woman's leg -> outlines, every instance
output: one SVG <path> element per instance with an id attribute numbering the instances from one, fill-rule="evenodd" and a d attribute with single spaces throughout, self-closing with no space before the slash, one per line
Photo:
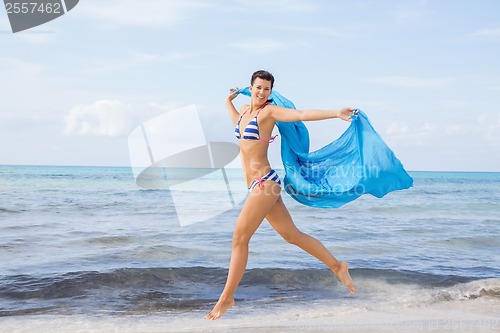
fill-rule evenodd
<path id="1" fill-rule="evenodd" d="M 347 263 L 338 261 L 324 245 L 318 240 L 298 230 L 293 221 L 280 195 L 280 197 L 266 216 L 266 218 L 275 230 L 288 242 L 292 244 L 295 244 L 327 265 L 330 269 L 349 289 L 352 294 L 356 291 L 348 271 L 348 267 Z"/>
<path id="2" fill-rule="evenodd" d="M 275 204 L 280 195 L 280 185 L 273 181 L 265 181 L 262 188 L 257 187 L 252 190 L 248 196 L 238 218 L 233 235 L 231 259 L 227 280 L 223 291 L 217 303 L 213 309 L 204 319 L 215 320 L 222 316 L 228 309 L 234 305 L 234 294 L 240 282 L 246 268 L 248 256 L 248 245 L 251 238 L 269 211 Z"/>

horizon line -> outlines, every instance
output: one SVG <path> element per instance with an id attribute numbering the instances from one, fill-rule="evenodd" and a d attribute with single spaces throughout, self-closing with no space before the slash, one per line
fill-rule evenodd
<path id="1" fill-rule="evenodd" d="M 73 167 L 103 168 L 128 168 L 133 169 L 134 167 L 127 165 L 82 165 L 60 164 L 8 164 L 0 163 L 0 167 L 8 166 L 9 167 Z M 500 173 L 500 170 L 496 171 L 488 170 L 490 171 L 480 170 L 405 170 L 408 172 L 423 172 L 460 173 Z M 242 170 L 242 168 L 230 167 L 226 167 L 223 169 L 232 170 Z M 276 170 L 285 170 L 282 168 L 273 168 Z M 197 168 L 191 168 L 194 169 L 199 169 Z M 217 167 L 213 169 L 218 169 Z"/>

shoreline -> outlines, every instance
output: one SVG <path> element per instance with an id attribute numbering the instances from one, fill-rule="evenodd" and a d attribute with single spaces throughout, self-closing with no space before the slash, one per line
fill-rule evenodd
<path id="1" fill-rule="evenodd" d="M 500 302 L 496 297 L 436 304 L 424 307 L 403 307 L 373 304 L 368 308 L 351 307 L 347 305 L 329 307 L 324 305 L 305 304 L 299 307 L 288 308 L 278 307 L 258 310 L 247 304 L 230 309 L 222 318 L 216 321 L 206 321 L 203 317 L 206 311 L 200 310 L 180 313 L 164 312 L 156 312 L 147 315 L 111 316 L 101 315 L 95 317 L 76 315 L 4 317 L 0 319 L 0 330 L 19 333 L 30 332 L 104 332 L 149 333 L 216 332 L 228 333 L 236 330 L 240 333 L 253 332 L 265 333 L 288 332 L 307 332 L 311 333 L 322 332 L 426 332 L 430 331 L 461 332 L 500 332 L 500 320 L 497 315 L 500 311 Z"/>

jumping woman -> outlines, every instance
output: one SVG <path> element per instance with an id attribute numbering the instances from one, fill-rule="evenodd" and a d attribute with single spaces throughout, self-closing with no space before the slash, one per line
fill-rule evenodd
<path id="1" fill-rule="evenodd" d="M 295 225 L 281 197 L 281 181 L 277 173 L 270 165 L 268 158 L 268 145 L 275 139 L 271 135 L 276 121 L 285 122 L 307 121 L 337 118 L 347 121 L 351 121 L 350 115 L 356 109 L 347 107 L 336 110 L 302 110 L 289 109 L 269 104 L 268 100 L 271 94 L 274 82 L 274 77 L 270 72 L 260 70 L 254 73 L 251 78 L 251 99 L 249 105 L 243 105 L 239 113 L 232 102 L 238 95 L 238 88 L 232 88 L 229 95 L 226 99 L 226 107 L 235 126 L 235 134 L 239 141 L 240 150 L 245 178 L 249 189 L 249 193 L 237 220 L 232 240 L 232 250 L 229 270 L 226 283 L 218 301 L 210 313 L 204 317 L 209 320 L 214 320 L 219 318 L 230 308 L 234 305 L 234 294 L 242 278 L 247 265 L 249 241 L 265 218 L 271 225 L 287 242 L 294 244 L 323 262 L 347 287 L 352 294 L 356 291 L 348 270 L 347 262 L 338 261 L 320 241 L 300 231 Z"/>

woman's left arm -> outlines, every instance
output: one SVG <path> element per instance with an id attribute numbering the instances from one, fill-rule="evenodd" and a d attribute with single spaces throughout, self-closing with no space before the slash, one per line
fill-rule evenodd
<path id="1" fill-rule="evenodd" d="M 356 109 L 352 108 L 346 107 L 336 110 L 301 110 L 289 109 L 277 106 L 271 105 L 267 107 L 270 109 L 270 116 L 277 121 L 287 122 L 304 121 L 325 120 L 323 119 L 339 118 L 346 121 L 352 121 L 350 114 Z"/>

